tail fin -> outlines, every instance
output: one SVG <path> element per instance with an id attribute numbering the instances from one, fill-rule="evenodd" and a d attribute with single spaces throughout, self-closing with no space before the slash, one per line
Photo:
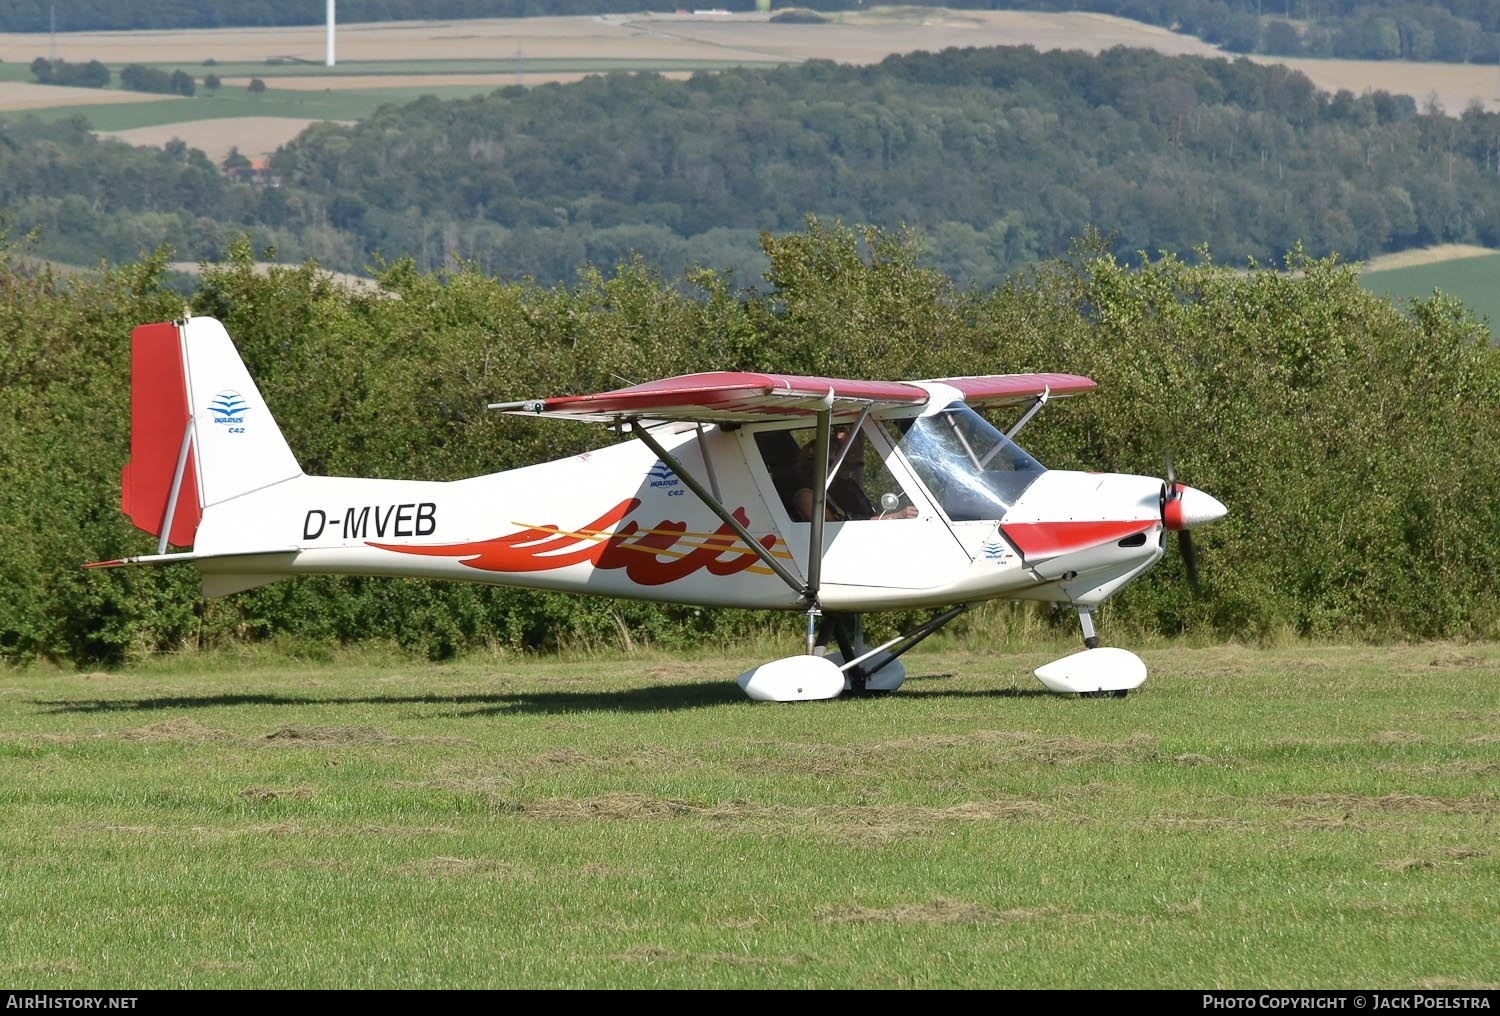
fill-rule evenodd
<path id="1" fill-rule="evenodd" d="M 160 552 L 171 546 L 192 547 L 204 508 L 301 475 L 301 469 L 221 323 L 211 317 L 140 326 L 132 332 L 131 417 L 131 459 L 122 472 L 122 509 L 137 527 L 161 538 Z"/>

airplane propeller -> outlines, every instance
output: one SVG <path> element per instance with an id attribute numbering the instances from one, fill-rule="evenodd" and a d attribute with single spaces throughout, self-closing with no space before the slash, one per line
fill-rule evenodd
<path id="1" fill-rule="evenodd" d="M 1227 512 L 1225 506 L 1212 496 L 1177 481 L 1172 459 L 1169 453 L 1166 457 L 1166 477 L 1160 492 L 1160 507 L 1162 522 L 1165 528 L 1178 533 L 1180 549 L 1188 582 L 1195 595 L 1202 595 L 1197 567 L 1196 555 L 1190 532 L 1192 528 L 1222 518 Z"/>

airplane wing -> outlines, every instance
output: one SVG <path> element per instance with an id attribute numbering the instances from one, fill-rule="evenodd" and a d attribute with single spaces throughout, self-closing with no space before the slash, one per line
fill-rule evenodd
<path id="1" fill-rule="evenodd" d="M 1055 398 L 1086 393 L 1097 386 L 1091 378 L 1079 375 L 1059 373 L 1028 373 L 961 377 L 934 379 L 961 391 L 966 403 L 975 408 L 1021 404 L 1045 394 L 1050 398 Z"/>
<path id="2" fill-rule="evenodd" d="M 607 423 L 640 420 L 664 420 L 690 422 L 750 422 L 813 417 L 820 409 L 832 407 L 834 419 L 853 419 L 866 407 L 923 405 L 929 398 L 927 391 L 915 384 L 739 372 L 713 372 L 674 377 L 601 393 L 493 404 L 489 408 L 509 413 Z"/>
<path id="3" fill-rule="evenodd" d="M 491 404 L 488 408 L 512 414 L 615 424 L 630 421 L 668 421 L 693 423 L 764 422 L 773 420 L 812 418 L 821 408 L 832 407 L 834 420 L 852 420 L 868 407 L 876 416 L 881 408 L 921 406 L 929 400 L 929 392 L 920 384 L 742 372 L 712 372 L 673 377 L 607 392 Z M 1047 393 L 1050 397 L 1079 394 L 1096 387 L 1091 379 L 1073 374 L 1041 373 L 944 378 L 938 381 L 961 392 L 967 404 L 978 407 L 1020 404 Z"/>

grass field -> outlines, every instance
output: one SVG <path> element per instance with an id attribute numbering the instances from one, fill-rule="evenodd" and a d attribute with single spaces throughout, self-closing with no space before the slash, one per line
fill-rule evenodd
<path id="1" fill-rule="evenodd" d="M 193 127 L 191 120 L 217 121 L 229 117 L 272 117 L 305 120 L 355 121 L 369 116 L 382 105 L 406 103 L 428 94 L 450 99 L 491 92 L 496 86 L 467 86 L 462 85 L 375 89 L 341 92 L 271 90 L 256 97 L 243 89 L 225 90 L 215 95 L 171 102 L 149 100 L 105 105 L 56 107 L 34 113 L 41 119 L 56 120 L 76 115 L 84 117 L 96 131 L 120 131 L 160 125 L 182 125 L 185 138 Z M 184 107 L 193 109 L 192 117 L 184 116 Z"/>
<path id="2" fill-rule="evenodd" d="M 1018 656 L 951 649 L 912 654 L 909 685 L 890 698 L 785 706 L 751 704 L 725 679 L 767 652 L 687 659 L 644 653 L 600 659 L 479 659 L 439 666 L 371 656 L 326 662 L 190 657 L 116 673 L 0 672 L 0 981 L 31 986 L 1121 987 L 1494 987 L 1500 979 L 1500 793 L 1500 646 L 1445 644 L 1395 647 L 1161 648 L 1143 653 L 1154 674 L 1143 691 L 1121 702 L 1049 697 L 1028 673 L 1051 649 Z"/>
<path id="3" fill-rule="evenodd" d="M 1413 297 L 1430 297 L 1436 289 L 1459 298 L 1480 318 L 1488 322 L 1493 335 L 1500 320 L 1500 252 L 1490 254 L 1382 270 L 1366 270 L 1361 275 L 1362 284 L 1370 291 L 1387 297 L 1403 307 Z"/>
<path id="4" fill-rule="evenodd" d="M 184 134 L 197 144 L 194 122 L 243 117 L 277 117 L 292 120 L 327 120 L 356 121 L 367 117 L 382 105 L 408 103 L 427 95 L 447 99 L 486 94 L 517 82 L 528 84 L 620 71 L 647 71 L 670 75 L 742 65 L 733 61 L 692 61 L 603 59 L 595 60 L 554 60 L 490 61 L 480 70 L 469 67 L 472 62 L 455 62 L 455 66 L 438 72 L 428 62 L 412 62 L 414 66 L 350 64 L 310 79 L 307 68 L 214 68 L 226 84 L 212 95 L 202 90 L 193 97 L 135 95 L 122 102 L 116 94 L 109 103 L 85 102 L 28 109 L 29 114 L 48 121 L 81 116 L 96 130 L 110 132 L 171 124 L 183 124 Z M 167 63 L 161 70 L 183 69 L 201 83 L 205 68 Z M 262 78 L 269 87 L 260 95 L 250 94 L 244 84 L 253 76 Z M 213 128 L 220 133 L 234 130 L 231 125 Z M 288 139 L 301 128 L 287 130 Z"/>

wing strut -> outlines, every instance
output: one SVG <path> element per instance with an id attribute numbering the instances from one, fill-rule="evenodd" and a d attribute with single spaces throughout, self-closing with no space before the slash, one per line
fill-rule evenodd
<path id="1" fill-rule="evenodd" d="M 807 586 L 802 590 L 807 616 L 806 639 L 806 655 L 815 654 L 817 625 L 821 614 L 819 599 L 823 542 L 828 482 L 833 394 L 831 389 L 824 405 L 817 412 L 814 460 L 811 481 L 812 504 L 811 511 L 807 570 Z M 846 449 L 853 444 L 852 440 L 846 443 Z"/>
<path id="2" fill-rule="evenodd" d="M 1046 403 L 1050 396 L 1050 386 L 1044 386 L 1042 393 L 1035 398 L 1031 406 L 1024 414 L 1010 429 L 1005 435 L 1009 439 L 1013 440 L 1015 436 Z"/>
<path id="3" fill-rule="evenodd" d="M 825 491 L 833 477 L 842 467 L 845 459 L 850 449 L 854 446 L 855 436 L 859 434 L 864 422 L 869 416 L 871 405 L 867 402 L 863 407 L 859 416 L 847 429 L 850 439 L 845 442 L 841 448 L 838 456 L 829 469 L 823 473 Z"/>
<path id="4" fill-rule="evenodd" d="M 629 425 L 632 433 L 677 474 L 693 493 L 731 529 L 742 542 L 790 587 L 810 603 L 816 603 L 816 585 L 811 580 L 805 585 L 783 563 L 773 556 L 727 508 L 685 468 L 679 460 L 664 448 L 639 421 L 631 421 Z M 826 442 L 824 446 L 826 464 Z"/>

